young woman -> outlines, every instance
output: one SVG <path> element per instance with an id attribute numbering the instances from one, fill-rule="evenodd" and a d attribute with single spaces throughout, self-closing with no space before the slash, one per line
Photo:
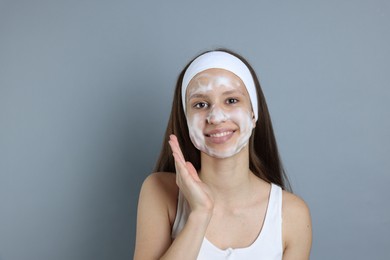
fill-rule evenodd
<path id="1" fill-rule="evenodd" d="M 174 97 L 172 110 L 165 136 L 163 147 L 154 173 L 146 179 L 141 189 L 138 208 L 136 243 L 134 258 L 138 260 L 159 259 L 209 259 L 213 260 L 226 259 L 271 259 L 296 260 L 309 259 L 311 244 L 311 222 L 309 210 L 304 201 L 286 190 L 285 176 L 279 157 L 268 109 L 256 75 L 251 66 L 240 56 L 228 50 L 217 50 L 203 53 L 190 62 L 179 76 Z"/>

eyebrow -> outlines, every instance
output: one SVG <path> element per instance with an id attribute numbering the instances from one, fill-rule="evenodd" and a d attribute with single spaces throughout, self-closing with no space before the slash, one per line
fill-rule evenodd
<path id="1" fill-rule="evenodd" d="M 228 95 L 235 94 L 237 92 L 241 94 L 241 95 L 245 95 L 241 90 L 235 89 L 237 90 L 231 90 L 223 92 L 222 95 Z"/>
<path id="2" fill-rule="evenodd" d="M 189 100 L 195 98 L 205 98 L 206 96 L 206 95 L 198 93 L 196 93 L 191 95 L 190 95 L 188 99 Z"/>
<path id="3" fill-rule="evenodd" d="M 221 94 L 225 96 L 229 95 L 237 93 L 237 92 L 242 95 L 245 96 L 245 94 L 240 90 L 229 90 L 224 92 Z M 188 99 L 189 100 L 190 100 L 194 98 L 206 98 L 207 96 L 207 95 L 200 93 L 195 93 L 191 95 L 190 95 Z"/>

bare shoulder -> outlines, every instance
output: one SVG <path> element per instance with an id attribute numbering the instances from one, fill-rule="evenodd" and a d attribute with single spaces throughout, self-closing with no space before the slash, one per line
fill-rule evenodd
<path id="1" fill-rule="evenodd" d="M 282 225 L 283 232 L 284 254 L 283 259 L 309 259 L 310 252 L 312 240 L 312 226 L 310 212 L 309 208 L 305 201 L 298 196 L 287 191 L 283 191 L 282 209 L 283 227 Z"/>
<path id="2" fill-rule="evenodd" d="M 310 217 L 310 213 L 309 208 L 305 201 L 303 199 L 296 195 L 287 191 L 283 191 L 283 198 L 282 202 L 283 212 L 283 218 L 294 218 L 299 217 L 297 218 L 306 217 Z"/>
<path id="3" fill-rule="evenodd" d="M 157 190 L 161 192 L 170 193 L 172 192 L 172 190 L 177 192 L 176 180 L 176 176 L 174 173 L 164 172 L 157 172 L 150 174 L 144 181 L 142 187 L 142 189 L 150 189 Z"/>
<path id="4" fill-rule="evenodd" d="M 176 176 L 174 173 L 164 172 L 157 172 L 149 175 L 144 181 L 142 185 L 140 197 L 143 196 L 148 197 L 152 200 L 156 200 L 163 204 L 162 206 L 168 207 L 169 211 L 175 211 L 176 207 L 176 203 L 178 191 L 178 188 L 176 184 Z"/>
<path id="5" fill-rule="evenodd" d="M 139 198 L 137 214 L 137 226 L 134 259 L 158 259 L 167 249 L 171 243 L 171 226 L 176 213 L 176 209 L 178 188 L 176 185 L 176 178 L 174 173 L 164 173 L 160 172 L 149 175 L 143 182 Z"/>
<path id="6" fill-rule="evenodd" d="M 150 203 L 157 204 L 162 207 L 168 210 L 169 219 L 172 221 L 176 213 L 177 200 L 178 194 L 178 187 L 176 184 L 176 176 L 174 173 L 166 172 L 156 172 L 149 175 L 144 181 L 142 185 L 140 196 L 140 201 L 143 196 L 150 206 Z"/>

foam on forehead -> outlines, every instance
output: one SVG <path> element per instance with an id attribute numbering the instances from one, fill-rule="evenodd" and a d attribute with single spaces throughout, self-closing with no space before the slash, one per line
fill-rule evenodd
<path id="1" fill-rule="evenodd" d="M 252 75 L 247 67 L 240 59 L 235 56 L 223 51 L 211 51 L 213 52 L 208 52 L 198 57 L 190 64 L 185 73 L 183 77 L 182 86 L 182 103 L 185 112 L 186 110 L 186 92 L 188 85 L 193 77 L 194 77 L 199 73 L 208 69 L 217 68 L 224 69 L 233 73 L 240 78 L 243 82 L 248 92 L 251 102 L 256 121 L 258 118 L 258 109 L 257 94 L 255 84 Z"/>

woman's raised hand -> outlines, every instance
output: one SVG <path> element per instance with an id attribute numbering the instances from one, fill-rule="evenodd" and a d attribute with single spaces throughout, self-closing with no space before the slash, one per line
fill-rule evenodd
<path id="1" fill-rule="evenodd" d="M 206 184 L 200 180 L 196 170 L 191 162 L 186 162 L 181 150 L 176 135 L 170 135 L 169 143 L 172 150 L 175 162 L 176 174 L 176 182 L 179 188 L 185 197 L 189 204 L 192 212 L 196 212 L 197 211 L 207 213 L 211 215 L 213 210 L 214 202 L 210 190 Z"/>

